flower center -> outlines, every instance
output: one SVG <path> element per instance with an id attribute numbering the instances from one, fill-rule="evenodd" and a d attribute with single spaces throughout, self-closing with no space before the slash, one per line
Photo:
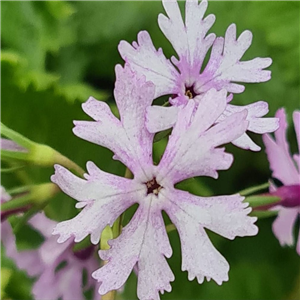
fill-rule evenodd
<path id="1" fill-rule="evenodd" d="M 147 189 L 147 195 L 151 194 L 152 193 L 156 195 L 156 197 L 159 193 L 159 192 L 163 187 L 157 183 L 155 176 L 152 180 L 145 182 Z"/>
<path id="2" fill-rule="evenodd" d="M 185 95 L 190 99 L 192 99 L 198 95 L 194 90 L 193 84 L 192 86 L 188 87 L 186 87 Z"/>

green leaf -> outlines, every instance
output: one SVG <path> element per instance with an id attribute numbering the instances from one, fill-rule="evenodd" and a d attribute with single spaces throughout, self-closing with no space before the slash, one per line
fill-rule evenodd
<path id="1" fill-rule="evenodd" d="M 26 64 L 26 59 L 22 58 L 17 52 L 5 50 L 2 50 L 1 53 L 1 62 L 10 64 L 11 65 L 16 66 L 14 65 Z"/>
<path id="2" fill-rule="evenodd" d="M 66 19 L 72 15 L 77 11 L 75 9 L 72 4 L 64 1 L 63 1 L 45 1 L 45 4 L 46 8 L 52 16 L 56 19 L 62 20 Z"/>
<path id="3" fill-rule="evenodd" d="M 87 100 L 89 96 L 92 96 L 98 100 L 105 101 L 108 97 L 108 93 L 107 93 L 103 91 L 97 90 L 86 84 L 82 83 L 73 83 L 75 84 L 63 85 L 58 85 L 55 92 L 60 96 L 61 96 L 65 97 L 68 102 L 73 103 L 77 99 L 83 102 Z"/>

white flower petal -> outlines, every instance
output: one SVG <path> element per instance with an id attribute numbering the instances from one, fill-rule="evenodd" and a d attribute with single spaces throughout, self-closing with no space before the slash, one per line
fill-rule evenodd
<path id="1" fill-rule="evenodd" d="M 231 83 L 234 82 L 264 82 L 269 80 L 271 72 L 263 69 L 271 65 L 272 61 L 270 58 L 256 58 L 249 61 L 239 61 L 250 46 L 252 41 L 252 33 L 246 29 L 236 40 L 236 24 L 231 24 L 226 31 L 225 38 L 216 38 L 213 45 L 211 55 L 208 63 L 204 70 L 199 77 L 195 85 L 197 92 L 205 92 L 213 87 L 219 89 L 225 88 L 228 92 L 237 93 L 243 92 L 244 86 Z"/>
<path id="2" fill-rule="evenodd" d="M 109 242 L 111 249 L 99 252 L 100 256 L 103 260 L 108 260 L 108 263 L 91 275 L 101 283 L 99 293 L 102 295 L 111 290 L 118 289 L 124 284 L 136 263 L 138 263 L 138 295 L 139 299 L 150 299 L 159 300 L 159 292 L 167 291 L 171 291 L 170 281 L 174 281 L 174 276 L 169 267 L 164 256 L 170 257 L 172 252 L 169 243 L 160 211 L 155 209 L 155 204 L 151 207 L 153 200 L 148 197 L 142 206 L 141 204 L 130 222 L 124 229 L 119 237 Z"/>
<path id="3" fill-rule="evenodd" d="M 268 103 L 261 101 L 257 102 L 243 106 L 239 106 L 228 104 L 223 114 L 219 119 L 220 121 L 234 113 L 240 112 L 246 109 L 248 113 L 247 115 L 247 119 L 249 122 L 248 130 L 252 132 L 261 134 L 265 133 L 274 132 L 279 126 L 279 120 L 276 118 L 261 118 L 269 112 Z"/>
<path id="4" fill-rule="evenodd" d="M 257 227 L 253 224 L 257 218 L 246 216 L 251 210 L 251 208 L 246 208 L 248 204 L 242 202 L 243 197 L 237 195 L 229 196 L 209 197 L 205 198 L 192 195 L 187 192 L 176 190 L 166 190 L 162 189 L 161 192 L 165 198 L 164 209 L 178 230 L 181 242 L 182 250 L 182 270 L 187 270 L 189 280 L 193 280 L 196 276 L 199 283 L 202 283 L 205 277 L 209 280 L 211 278 L 219 284 L 228 280 L 228 276 L 229 266 L 227 262 L 215 248 L 211 243 L 205 232 L 204 227 L 209 229 L 227 238 L 233 239 L 237 236 L 242 236 L 255 235 L 258 231 Z"/>
<path id="5" fill-rule="evenodd" d="M 261 149 L 261 147 L 260 147 L 252 141 L 252 139 L 245 133 L 238 138 L 232 141 L 232 145 L 233 144 L 238 147 L 247 150 L 256 151 L 260 151 Z"/>
<path id="6" fill-rule="evenodd" d="M 177 66 L 180 71 L 182 78 L 187 86 L 193 84 L 199 73 L 205 57 L 215 38 L 215 34 L 211 34 L 206 36 L 208 31 L 212 26 L 215 20 L 215 15 L 210 15 L 204 19 L 204 15 L 207 8 L 207 1 L 202 1 L 199 5 L 197 0 L 186 1 L 185 24 L 184 25 L 177 1 L 164 0 L 163 3 L 168 18 L 160 13 L 158 20 L 160 28 L 172 45 L 179 57 L 179 62 L 174 58 L 171 59 Z"/>
<path id="7" fill-rule="evenodd" d="M 95 244 L 99 243 L 100 234 L 106 225 L 112 225 L 118 216 L 136 201 L 134 196 L 139 187 L 131 180 L 106 173 L 100 170 L 93 164 L 89 162 L 88 167 L 92 175 L 86 176 L 87 180 L 80 179 L 64 168 L 60 166 L 56 166 L 56 172 L 51 178 L 65 193 L 79 201 L 83 202 L 86 204 L 83 210 L 73 219 L 59 223 L 54 229 L 53 234 L 60 234 L 58 242 L 62 243 L 72 236 L 75 236 L 75 242 L 79 242 L 91 233 L 91 241 Z"/>
<path id="8" fill-rule="evenodd" d="M 194 113 L 195 106 L 192 100 L 178 114 L 178 119 L 171 135 L 163 157 L 159 163 L 160 170 L 157 178 L 163 182 L 167 178 L 172 178 L 172 184 L 187 178 L 195 176 L 209 176 L 217 178 L 217 170 L 228 169 L 233 161 L 232 155 L 225 153 L 223 148 L 215 148 L 223 144 L 230 142 L 243 134 L 247 127 L 248 123 L 246 120 L 246 111 L 239 113 L 233 115 L 222 122 L 209 128 L 224 111 L 226 104 L 226 91 L 222 90 L 218 92 L 212 89 L 202 97 L 197 109 Z"/>
<path id="9" fill-rule="evenodd" d="M 182 254 L 182 271 L 188 270 L 188 279 L 193 280 L 196 276 L 199 283 L 202 283 L 205 277 L 209 279 L 211 278 L 219 284 L 228 280 L 229 265 L 222 255 L 217 251 L 210 241 L 202 226 L 196 223 L 190 216 L 180 209 L 172 211 L 173 210 L 168 209 L 168 215 L 178 230 L 181 242 Z"/>
<path id="10" fill-rule="evenodd" d="M 172 127 L 173 127 L 177 120 L 177 116 L 179 109 L 178 107 L 174 106 L 169 107 L 155 106 L 151 106 L 147 108 L 146 121 L 146 125 L 149 132 L 154 133 L 168 129 Z"/>
<path id="11" fill-rule="evenodd" d="M 153 102 L 155 88 L 151 82 L 146 82 L 144 77 L 138 77 L 132 72 L 128 66 L 123 69 L 120 65 L 116 65 L 116 76 L 117 78 L 114 92 L 118 108 L 122 119 L 118 120 L 112 113 L 109 107 L 106 103 L 98 101 L 91 97 L 87 102 L 82 105 L 85 112 L 91 116 L 96 122 L 84 121 L 78 121 L 74 122 L 75 126 L 73 130 L 76 135 L 84 139 L 108 148 L 114 152 L 116 158 L 120 160 L 133 172 L 145 172 L 144 164 L 152 164 L 152 141 L 154 135 L 148 132 L 145 125 L 145 119 L 146 109 Z"/>
<path id="12" fill-rule="evenodd" d="M 235 113 L 240 112 L 246 109 L 248 113 L 246 120 L 249 121 L 248 130 L 260 134 L 272 132 L 276 130 L 279 126 L 279 120 L 276 118 L 260 118 L 268 113 L 268 104 L 263 101 L 259 101 L 249 105 L 241 106 L 237 106 L 229 104 L 227 105 L 225 110 L 223 114 L 219 118 L 216 122 L 220 122 Z M 245 133 L 240 137 L 232 142 L 235 145 L 241 148 L 245 149 L 249 149 L 253 151 L 259 151 L 261 148 L 252 141 L 249 136 Z"/>
<path id="13" fill-rule="evenodd" d="M 169 94 L 178 92 L 176 85 L 179 74 L 169 60 L 165 57 L 161 48 L 156 50 L 153 44 L 150 36 L 147 31 L 141 31 L 138 35 L 138 40 L 131 45 L 125 41 L 121 41 L 118 47 L 120 54 L 125 61 L 129 64 L 131 69 L 139 74 L 144 75 L 148 81 L 154 82 L 155 87 L 155 98 L 165 94 Z"/>
<path id="14" fill-rule="evenodd" d="M 208 197 L 202 197 L 196 196 L 184 191 L 176 190 L 165 192 L 167 191 L 162 190 L 163 195 L 172 203 L 170 205 L 177 207 L 177 209 L 184 211 L 189 217 L 202 226 L 221 235 L 229 239 L 233 239 L 238 236 L 248 236 L 257 235 L 258 229 L 253 223 L 258 219 L 255 217 L 246 216 L 251 212 L 251 208 L 247 207 L 248 203 L 243 202 L 244 198 L 239 195 Z M 166 207 L 167 213 L 169 211 Z M 172 211 L 174 212 L 174 207 Z"/>

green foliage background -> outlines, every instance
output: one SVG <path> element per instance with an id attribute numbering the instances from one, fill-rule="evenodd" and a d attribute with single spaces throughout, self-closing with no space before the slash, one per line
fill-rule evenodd
<path id="1" fill-rule="evenodd" d="M 1 75 L 2 122 L 13 129 L 38 142 L 48 144 L 84 167 L 87 161 L 92 160 L 102 169 L 123 176 L 125 169 L 122 164 L 111 159 L 112 153 L 108 150 L 79 139 L 72 134 L 73 120 L 88 119 L 81 109 L 81 103 L 92 95 L 100 100 L 107 101 L 117 111 L 113 100 L 114 66 L 122 61 L 116 48 L 121 39 L 134 41 L 139 30 L 149 30 L 156 47 L 162 47 L 167 58 L 174 54 L 173 49 L 158 28 L 157 15 L 164 11 L 159 1 L 112 2 L 98 1 L 42 1 L 23 1 L 17 2 L 1 1 Z M 282 248 L 271 232 L 272 218 L 257 221 L 260 231 L 256 237 L 237 239 L 232 242 L 211 234 L 214 244 L 230 263 L 230 281 L 219 286 L 213 282 L 206 282 L 201 285 L 188 281 L 186 272 L 181 272 L 180 267 L 181 262 L 179 238 L 176 232 L 169 233 L 174 253 L 169 263 L 176 276 L 172 292 L 161 296 L 162 299 L 298 299 L 300 292 L 299 258 L 294 249 Z M 268 101 L 271 117 L 279 107 L 285 107 L 291 124 L 292 111 L 299 107 L 299 2 L 214 1 L 209 3 L 208 13 L 215 13 L 217 20 L 211 31 L 223 36 L 226 29 L 233 22 L 237 24 L 239 34 L 246 29 L 250 29 L 254 36 L 253 43 L 243 59 L 258 57 L 272 57 L 272 81 L 260 84 L 248 84 L 245 92 L 234 97 L 233 104 L 246 104 L 261 100 Z M 230 171 L 222 172 L 218 180 L 198 178 L 180 186 L 198 195 L 219 195 L 233 193 L 250 186 L 266 182 L 270 175 L 265 152 L 254 153 L 227 146 L 235 155 L 235 161 Z M 2 286 L 8 299 L 32 299 L 30 290 L 33 280 L 26 277 L 25 273 L 17 270 L 12 262 L 6 258 L 2 250 Z M 52 218 L 63 220 L 76 214 L 74 200 L 60 193 L 51 203 Z M 52 168 L 25 167 L 33 182 L 47 182 L 53 172 Z M 136 276 L 132 274 L 120 298 L 126 300 L 136 299 Z M 32 235 L 25 230 L 18 235 L 19 248 L 29 248 L 38 243 Z M 2 185 L 9 188 L 20 184 L 13 174 L 4 173 L 2 177 Z M 293 125 L 289 128 L 292 153 L 297 151 Z M 155 145 L 155 160 L 162 154 L 166 140 Z M 261 146 L 261 137 L 254 137 Z"/>

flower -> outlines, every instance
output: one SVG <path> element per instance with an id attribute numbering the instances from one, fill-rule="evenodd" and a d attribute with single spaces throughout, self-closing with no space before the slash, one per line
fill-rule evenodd
<path id="1" fill-rule="evenodd" d="M 29 276 L 38 278 L 34 284 L 32 292 L 35 298 L 40 300 L 59 299 L 67 300 L 71 299 L 78 300 L 84 300 L 82 281 L 83 269 L 90 273 L 96 269 L 99 265 L 97 259 L 93 256 L 94 250 L 94 245 L 86 249 L 85 253 L 81 252 L 74 252 L 73 249 L 74 244 L 71 240 L 63 244 L 58 244 L 55 239 L 51 234 L 56 222 L 49 219 L 42 213 L 38 213 L 29 220 L 29 225 L 34 229 L 41 233 L 45 240 L 38 249 L 19 251 L 16 246 L 16 240 L 8 221 L 1 222 L 1 239 L 3 243 L 7 257 L 15 261 L 18 268 L 26 271 Z M 1 196 L 1 200 L 9 201 L 9 196 L 1 186 L 2 191 Z M 88 289 L 96 286 L 90 278 L 84 288 Z M 95 299 L 99 299 L 98 295 Z"/>
<path id="2" fill-rule="evenodd" d="M 232 24 L 228 28 L 224 38 L 207 33 L 215 21 L 215 15 L 210 15 L 204 18 L 208 3 L 204 0 L 199 5 L 197 0 L 186 0 L 185 24 L 184 23 L 176 0 L 162 0 L 167 16 L 160 14 L 158 18 L 159 26 L 166 37 L 171 43 L 178 55 L 179 60 L 173 56 L 170 60 L 165 57 L 161 48 L 156 50 L 147 31 L 141 31 L 138 35 L 138 41 L 131 45 L 125 41 L 121 41 L 118 48 L 122 57 L 130 66 L 133 70 L 145 76 L 147 80 L 151 81 L 156 85 L 155 97 L 171 94 L 169 101 L 172 107 L 153 106 L 148 108 L 147 128 L 152 132 L 157 132 L 172 127 L 176 122 L 179 110 L 192 100 L 198 105 L 206 93 L 212 88 L 219 90 L 224 89 L 229 93 L 240 93 L 244 91 L 244 85 L 236 83 L 251 82 L 264 82 L 270 80 L 271 72 L 264 69 L 271 65 L 272 60 L 268 58 L 258 58 L 248 61 L 239 61 L 252 42 L 252 33 L 247 30 L 242 33 L 237 40 L 236 35 L 236 25 Z M 260 134 L 275 131 L 278 127 L 278 120 L 271 118 L 262 118 L 268 111 L 268 103 L 261 101 L 241 107 L 229 104 L 219 118 L 223 119 L 236 112 L 248 109 L 247 119 L 249 123 L 248 130 Z M 232 142 L 237 146 L 259 152 L 260 147 L 253 142 L 245 132 L 244 134 Z M 201 70 L 205 58 L 211 47 L 210 59 L 202 72 Z M 232 94 L 228 98 L 229 103 L 232 99 Z"/>
<path id="3" fill-rule="evenodd" d="M 232 164 L 233 156 L 217 146 L 227 143 L 243 134 L 247 128 L 246 111 L 236 113 L 218 124 L 213 124 L 226 107 L 226 91 L 212 89 L 206 93 L 201 102 L 196 109 L 194 102 L 189 102 L 183 109 L 174 128 L 163 156 L 158 165 L 153 165 L 152 154 L 153 133 L 148 132 L 145 125 L 145 110 L 152 103 L 155 91 L 154 85 L 150 82 L 146 82 L 144 76 L 139 77 L 126 66 L 124 70 L 119 64 L 116 68 L 116 81 L 114 93 L 120 115 L 120 120 L 113 115 L 108 105 L 91 97 L 83 106 L 83 110 L 96 121 L 75 121 L 74 133 L 83 139 L 111 149 L 115 158 L 125 164 L 133 173 L 134 179 L 124 178 L 102 171 L 92 162 L 87 163 L 88 174 L 84 174 L 84 179 L 79 178 L 63 167 L 56 165 L 52 180 L 67 194 L 78 201 L 76 208 L 83 208 L 75 218 L 59 223 L 54 229 L 53 234 L 59 234 L 58 242 L 64 242 L 72 237 L 77 243 L 90 234 L 92 243 L 97 244 L 103 229 L 108 225 L 112 226 L 115 220 L 127 209 L 137 202 L 138 207 L 132 219 L 117 238 L 109 241 L 110 249 L 99 251 L 100 257 L 108 263 L 91 275 L 100 282 L 99 294 L 103 295 L 112 290 L 116 290 L 124 284 L 133 268 L 137 265 L 138 281 L 137 293 L 139 299 L 159 299 L 159 292 L 171 291 L 170 282 L 174 280 L 174 276 L 166 260 L 172 253 L 161 211 L 166 212 L 179 232 L 182 248 L 182 270 L 187 270 L 189 279 L 197 278 L 200 284 L 205 278 L 214 280 L 219 284 L 228 279 L 229 265 L 222 255 L 215 249 L 208 237 L 204 227 L 230 239 L 239 236 L 256 235 L 257 227 L 253 224 L 257 218 L 246 216 L 251 210 L 240 195 L 220 196 L 204 198 L 176 189 L 174 184 L 192 176 L 203 176 L 218 177 L 217 170 L 227 170 Z"/>
<path id="4" fill-rule="evenodd" d="M 281 203 L 272 209 L 278 210 L 278 216 L 273 224 L 273 232 L 278 239 L 281 245 L 294 245 L 293 228 L 300 211 L 300 154 L 295 154 L 292 159 L 290 154 L 289 147 L 286 137 L 287 124 L 285 110 L 282 108 L 276 112 L 276 116 L 280 121 L 280 127 L 275 133 L 275 141 L 268 135 L 264 135 L 263 139 L 266 149 L 267 156 L 270 164 L 270 168 L 272 171 L 272 176 L 283 183 L 283 187 L 277 187 L 273 184 L 270 186 L 271 194 L 281 197 Z M 300 152 L 300 112 L 296 110 L 293 114 L 293 118 L 298 144 L 298 149 Z M 297 252 L 300 256 L 300 230 L 297 245 Z"/>

